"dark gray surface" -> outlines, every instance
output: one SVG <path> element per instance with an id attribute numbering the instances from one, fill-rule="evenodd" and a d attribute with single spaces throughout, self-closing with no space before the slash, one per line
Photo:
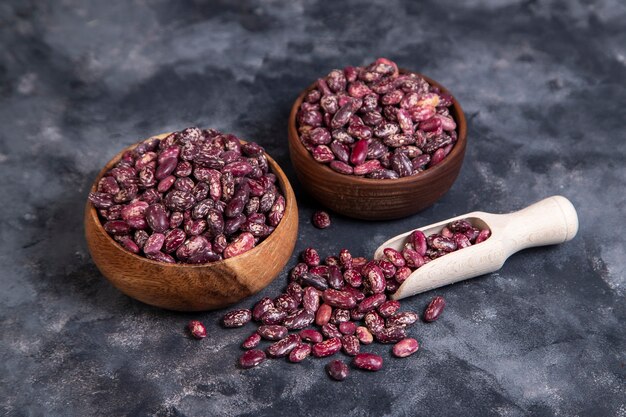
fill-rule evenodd
<path id="1" fill-rule="evenodd" d="M 275 415 L 626 416 L 625 294 L 626 142 L 624 132 L 626 97 L 626 7 L 623 1 L 468 1 L 457 7 L 453 1 L 308 2 L 102 1 L 3 1 L 0 5 L 0 361 L 0 414 L 12 416 L 156 415 L 160 416 Z M 432 292 L 446 296 L 449 307 L 436 325 L 416 325 L 410 332 L 423 343 L 418 356 L 403 360 L 390 359 L 387 345 L 367 349 L 383 353 L 386 370 L 375 375 L 355 371 L 344 383 L 331 383 L 323 373 L 324 360 L 309 360 L 297 366 L 279 360 L 247 372 L 235 368 L 240 342 L 253 328 L 225 331 L 217 325 L 222 312 L 186 315 L 158 310 L 127 298 L 106 282 L 91 261 L 83 238 L 82 211 L 89 185 L 101 166 L 122 147 L 152 134 L 183 128 L 189 125 L 218 128 L 261 143 L 285 169 L 297 191 L 301 220 L 297 251 L 311 244 L 327 255 L 347 246 L 357 255 L 368 255 L 388 236 L 472 210 L 508 212 L 553 194 L 567 195 L 578 209 L 581 226 L 576 240 L 559 246 L 528 250 L 513 256 L 500 272 Z M 469 148 L 459 180 L 437 205 L 402 221 L 367 223 L 334 216 L 332 227 L 321 232 L 310 225 L 308 216 L 318 207 L 299 187 L 288 159 L 286 125 L 290 105 L 302 88 L 332 68 L 367 63 L 381 54 L 438 80 L 456 94 L 469 120 Z M 190 317 L 206 321 L 210 337 L 200 342 L 188 339 L 183 328 Z M 286 283 L 285 272 L 261 294 L 240 304 L 247 307 L 260 296 L 276 294 Z M 423 309 L 431 293 L 408 299 L 404 308 Z"/>

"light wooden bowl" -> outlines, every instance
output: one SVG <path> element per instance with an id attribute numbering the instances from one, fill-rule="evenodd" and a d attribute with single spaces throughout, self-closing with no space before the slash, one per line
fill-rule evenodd
<path id="1" fill-rule="evenodd" d="M 265 288 L 282 270 L 292 254 L 297 239 L 298 223 L 298 208 L 292 188 L 286 176 L 277 163 L 266 154 L 272 172 L 277 176 L 277 181 L 286 199 L 286 210 L 283 218 L 273 233 L 257 246 L 244 254 L 217 262 L 201 265 L 171 264 L 153 261 L 125 250 L 107 234 L 102 225 L 96 210 L 88 200 L 86 204 L 84 222 L 86 239 L 91 256 L 99 270 L 114 286 L 127 295 L 148 304 L 168 309 L 182 311 L 199 311 L 215 309 L 230 305 Z M 116 155 L 99 173 L 90 191 L 95 191 L 98 181 L 121 157 L 125 151 L 133 149 L 133 145 Z"/>
<path id="2" fill-rule="evenodd" d="M 401 218 L 418 212 L 430 206 L 442 197 L 450 188 L 458 176 L 465 154 L 467 130 L 466 120 L 460 104 L 455 98 L 449 112 L 457 123 L 458 140 L 452 150 L 442 162 L 416 175 L 392 180 L 379 180 L 337 173 L 324 164 L 318 163 L 301 143 L 296 125 L 296 115 L 305 95 L 314 87 L 314 83 L 301 93 L 292 106 L 288 128 L 289 146 L 291 160 L 298 178 L 305 189 L 318 201 L 335 212 L 354 218 L 369 220 L 381 220 Z M 432 79 L 419 74 L 431 84 L 450 94 L 448 90 Z M 408 73 L 405 69 L 400 73 Z"/>

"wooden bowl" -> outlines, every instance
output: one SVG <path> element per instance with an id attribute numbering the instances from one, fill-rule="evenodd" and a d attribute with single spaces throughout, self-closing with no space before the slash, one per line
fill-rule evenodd
<path id="1" fill-rule="evenodd" d="M 286 201 L 286 210 L 283 218 L 272 234 L 257 246 L 244 254 L 217 262 L 202 265 L 170 264 L 150 260 L 132 253 L 124 249 L 106 233 L 95 209 L 88 200 L 86 206 L 84 219 L 86 240 L 92 257 L 99 270 L 114 286 L 127 295 L 148 304 L 168 309 L 182 311 L 198 311 L 216 309 L 230 305 L 265 288 L 281 271 L 291 256 L 297 239 L 298 223 L 298 209 L 292 188 L 286 176 L 277 163 L 266 154 L 271 171 L 275 174 Z M 99 173 L 90 191 L 95 191 L 99 180 L 121 157 L 125 151 L 133 149 L 135 144 L 116 155 Z"/>
<path id="2" fill-rule="evenodd" d="M 467 128 L 465 116 L 458 101 L 454 99 L 450 112 L 457 124 L 458 140 L 452 150 L 442 162 L 416 175 L 392 180 L 379 180 L 337 173 L 324 164 L 318 163 L 301 143 L 296 125 L 296 115 L 305 95 L 316 85 L 313 84 L 300 94 L 292 106 L 288 129 L 290 157 L 298 178 L 305 189 L 318 201 L 335 212 L 354 218 L 369 220 L 382 220 L 406 217 L 430 206 L 443 196 L 450 188 L 458 176 L 465 155 Z M 432 79 L 418 74 L 431 84 L 450 94 L 448 90 Z M 400 73 L 408 73 L 405 69 Z"/>

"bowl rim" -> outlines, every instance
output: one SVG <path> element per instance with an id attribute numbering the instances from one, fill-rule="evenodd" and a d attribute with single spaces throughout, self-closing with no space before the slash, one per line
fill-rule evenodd
<path id="1" fill-rule="evenodd" d="M 284 195 L 285 199 L 285 214 L 276 228 L 270 235 L 259 244 L 248 251 L 233 257 L 217 261 L 200 264 L 170 263 L 152 260 L 129 251 L 124 248 L 105 231 L 96 209 L 91 202 L 87 199 L 86 205 L 89 207 L 89 214 L 98 232 L 104 235 L 118 249 L 140 261 L 164 267 L 175 268 L 204 268 L 223 265 L 227 265 L 235 260 L 247 255 L 254 255 L 262 248 L 264 243 L 277 238 L 277 231 L 285 227 L 283 220 L 286 216 L 289 207 L 297 209 L 297 205 L 294 193 L 290 183 L 287 177 L 278 163 L 264 150 L 264 153 L 267 158 L 272 173 L 276 175 Z M 97 189 L 97 184 L 107 171 L 111 169 L 121 158 L 125 152 L 130 151 L 140 144 L 149 139 L 162 139 L 175 132 L 169 132 L 158 134 L 130 145 L 122 150 L 106 163 L 96 177 L 89 191 L 94 193 Z M 238 139 L 243 145 L 249 141 Z"/>
<path id="2" fill-rule="evenodd" d="M 303 145 L 296 127 L 296 116 L 300 106 L 303 101 L 306 94 L 316 86 L 317 80 L 302 91 L 293 103 L 288 122 L 288 139 L 292 149 L 297 152 L 304 155 L 308 162 L 316 164 L 324 174 L 330 176 L 330 181 L 341 180 L 359 185 L 367 186 L 387 184 L 400 185 L 411 184 L 415 182 L 427 182 L 433 177 L 437 176 L 444 168 L 447 162 L 455 160 L 453 157 L 463 152 L 467 141 L 467 123 L 465 115 L 460 104 L 454 95 L 445 87 L 437 81 L 418 72 L 408 70 L 403 68 L 399 68 L 399 73 L 404 74 L 415 74 L 423 78 L 430 84 L 438 88 L 452 97 L 452 107 L 458 115 L 458 120 L 456 119 L 458 136 L 457 141 L 450 152 L 442 162 L 415 175 L 393 179 L 372 179 L 361 176 L 341 174 L 333 170 L 326 164 L 320 163 L 313 158 L 311 154 Z"/>

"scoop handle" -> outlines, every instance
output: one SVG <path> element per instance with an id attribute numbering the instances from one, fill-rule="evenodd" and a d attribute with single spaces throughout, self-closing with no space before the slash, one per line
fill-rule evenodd
<path id="1" fill-rule="evenodd" d="M 565 197 L 556 195 L 549 197 L 516 212 L 499 216 L 503 221 L 500 238 L 508 253 L 511 254 L 526 248 L 563 243 L 572 239 L 578 231 L 578 216 L 573 204 Z"/>

